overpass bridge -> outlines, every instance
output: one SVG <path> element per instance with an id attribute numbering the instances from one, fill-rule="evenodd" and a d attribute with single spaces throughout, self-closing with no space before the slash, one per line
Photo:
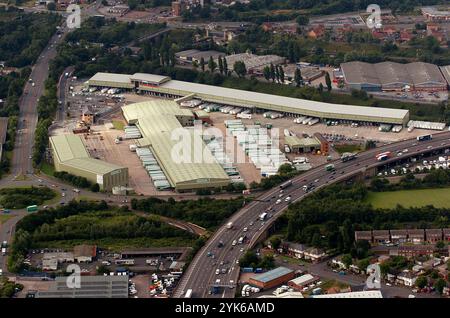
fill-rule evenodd
<path id="1" fill-rule="evenodd" d="M 450 131 L 434 134 L 432 140 L 420 141 L 413 139 L 402 140 L 360 153 L 355 160 L 344 162 L 340 160 L 331 161 L 335 166 L 335 172 L 326 171 L 325 165 L 319 166 L 293 178 L 292 185 L 284 190 L 284 196 L 290 195 L 292 199 L 288 202 L 274 203 L 278 198 L 279 189 L 277 187 L 263 193 L 257 198 L 232 216 L 214 233 L 194 258 L 182 277 L 173 297 L 181 297 L 188 288 L 193 290 L 193 297 L 234 297 L 235 289 L 224 289 L 223 294 L 209 295 L 208 290 L 217 278 L 221 278 L 221 283 L 237 282 L 240 271 L 237 261 L 246 251 L 251 249 L 266 237 L 268 229 L 273 225 L 277 218 L 285 212 L 291 202 L 298 202 L 312 193 L 332 184 L 352 180 L 361 180 L 376 175 L 378 171 L 384 167 L 407 161 L 414 157 L 419 157 L 438 154 L 450 150 Z M 222 261 L 231 264 L 232 269 L 226 274 L 215 275 L 215 270 Z M 248 228 L 246 234 L 249 239 L 247 244 L 232 246 L 231 242 L 242 236 L 244 226 Z M 383 161 L 378 161 L 375 157 L 378 153 L 391 151 L 395 156 Z M 262 221 L 258 218 L 260 213 L 269 209 L 273 215 L 268 220 Z M 307 193 L 302 189 L 303 185 L 315 185 L 315 190 Z M 227 222 L 233 222 L 233 230 L 226 229 Z M 215 255 L 214 260 L 206 256 L 209 251 Z M 224 241 L 225 247 L 218 248 L 218 241 Z M 397 152 L 403 153 L 397 157 Z"/>

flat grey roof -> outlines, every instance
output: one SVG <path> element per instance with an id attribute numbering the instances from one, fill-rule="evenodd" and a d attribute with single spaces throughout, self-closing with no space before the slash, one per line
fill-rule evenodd
<path id="1" fill-rule="evenodd" d="M 130 79 L 131 76 L 127 74 L 109 73 L 99 72 L 89 79 L 89 81 L 111 82 L 124 83 L 128 84 L 131 82 Z"/>
<path id="2" fill-rule="evenodd" d="M 161 85 L 162 88 L 167 88 L 172 90 L 187 91 L 193 93 L 223 97 L 236 100 L 244 100 L 250 103 L 258 103 L 282 106 L 295 109 L 300 112 L 303 110 L 319 112 L 323 112 L 324 118 L 328 115 L 332 118 L 334 114 L 347 115 L 351 115 L 388 118 L 401 119 L 408 115 L 409 111 L 401 109 L 382 108 L 358 106 L 354 106 L 339 104 L 333 104 L 308 100 L 268 94 L 215 86 L 172 80 Z"/>
<path id="3" fill-rule="evenodd" d="M 404 64 L 392 62 L 384 62 L 373 64 L 355 61 L 354 62 L 342 63 L 341 66 L 343 74 L 347 83 L 354 84 L 368 84 L 377 86 L 382 85 L 415 85 L 417 86 L 430 84 L 433 85 L 445 85 L 446 81 L 436 65 L 422 62 L 415 62 L 407 64 Z"/>

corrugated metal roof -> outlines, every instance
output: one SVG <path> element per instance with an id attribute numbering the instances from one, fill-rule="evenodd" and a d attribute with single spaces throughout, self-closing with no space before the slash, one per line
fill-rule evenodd
<path id="1" fill-rule="evenodd" d="M 278 267 L 274 269 L 260 275 L 251 279 L 265 283 L 266 283 L 280 277 L 293 272 L 294 271 L 290 269 L 285 267 Z"/>
<path id="2" fill-rule="evenodd" d="M 56 155 L 59 162 L 64 162 L 76 158 L 89 158 L 89 155 L 84 145 L 79 136 L 71 134 L 62 135 L 54 136 L 50 137 L 50 142 L 53 150 Z"/>
<path id="3" fill-rule="evenodd" d="M 356 61 L 352 62 L 342 63 L 341 67 L 347 83 L 353 84 L 390 85 L 425 85 L 429 84 L 442 85 L 446 84 L 445 80 L 438 67 L 433 64 L 421 62 L 415 62 L 407 64 L 396 63 L 387 61 L 374 64 Z"/>
<path id="4" fill-rule="evenodd" d="M 450 86 L 450 65 L 445 65 L 447 66 L 441 66 L 440 69 L 445 78 L 447 82 L 447 84 L 449 84 Z"/>
<path id="5" fill-rule="evenodd" d="M 119 169 L 123 169 L 123 167 L 97 159 L 91 158 L 90 157 L 80 137 L 72 134 L 67 134 L 50 137 L 50 142 L 55 157 L 54 160 L 57 160 L 67 166 L 70 166 L 82 170 L 97 174 L 105 174 Z"/>
<path id="6" fill-rule="evenodd" d="M 146 82 L 155 83 L 159 84 L 168 80 L 170 80 L 170 78 L 166 76 L 152 74 L 142 73 L 136 73 L 131 76 L 130 77 L 131 80 L 143 81 Z"/>
<path id="7" fill-rule="evenodd" d="M 109 73 L 99 72 L 89 79 L 89 82 L 93 81 L 108 82 L 114 82 L 130 84 L 131 82 L 130 78 L 131 76 L 127 74 Z"/>
<path id="8" fill-rule="evenodd" d="M 343 115 L 351 115 L 372 117 L 391 118 L 402 120 L 409 114 L 409 110 L 358 106 L 352 106 L 340 104 L 333 104 L 308 100 L 268 94 L 234 89 L 180 81 L 172 80 L 160 85 L 164 88 L 192 93 L 218 96 L 240 101 L 245 101 L 250 104 L 263 104 L 280 106 L 285 108 L 286 112 L 295 110 L 301 113 L 302 110 L 317 112 L 322 112 L 324 117 L 328 116 L 332 119 L 334 114 Z"/>
<path id="9" fill-rule="evenodd" d="M 124 115 L 128 122 L 136 122 L 144 138 L 143 145 L 149 145 L 156 156 L 159 164 L 162 167 L 172 186 L 177 187 L 179 184 L 192 182 L 203 183 L 220 180 L 229 180 L 229 178 L 204 143 L 200 135 L 194 133 L 193 129 L 187 128 L 183 128 L 175 116 L 188 116 L 193 117 L 192 111 L 185 109 L 181 109 L 174 101 L 162 100 L 155 100 L 124 106 L 122 108 Z M 191 143 L 188 147 L 184 148 L 177 152 L 186 143 L 181 143 L 177 137 L 181 137 L 181 135 Z M 182 158 L 183 154 L 187 156 Z"/>

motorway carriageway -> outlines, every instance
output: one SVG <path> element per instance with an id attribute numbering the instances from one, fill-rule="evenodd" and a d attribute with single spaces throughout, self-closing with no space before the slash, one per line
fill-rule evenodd
<path id="1" fill-rule="evenodd" d="M 224 287 L 218 295 L 208 295 L 216 279 L 220 279 L 220 284 L 227 285 L 235 285 L 239 277 L 240 267 L 236 262 L 247 250 L 253 247 L 261 234 L 285 211 L 289 204 L 285 199 L 288 195 L 291 196 L 291 202 L 296 202 L 302 199 L 311 192 L 305 193 L 302 187 L 311 183 L 317 188 L 313 192 L 330 184 L 346 180 L 368 169 L 438 150 L 450 147 L 450 132 L 443 132 L 432 135 L 434 139 L 420 142 L 415 139 L 410 139 L 388 144 L 384 146 L 359 153 L 356 159 L 345 162 L 338 160 L 328 162 L 335 165 L 335 172 L 326 171 L 324 164 L 292 179 L 292 185 L 286 188 L 279 204 L 275 204 L 280 192 L 279 187 L 273 188 L 263 194 L 236 213 L 219 228 L 197 254 L 183 276 L 175 292 L 174 297 L 183 297 L 188 288 L 193 290 L 192 297 L 204 298 L 209 297 L 217 298 L 221 297 L 232 298 L 235 293 L 235 288 Z M 379 163 L 375 157 L 378 153 L 392 151 L 392 158 Z M 259 215 L 271 207 L 272 217 L 265 221 L 259 221 Z M 245 234 L 248 236 L 245 243 L 232 246 L 232 242 Z M 225 268 L 229 268 L 226 274 L 215 274 L 216 269 Z M 233 222 L 233 229 L 229 230 L 225 227 L 227 222 Z M 397 151 L 402 151 L 407 148 L 408 151 L 397 157 Z M 207 252 L 212 252 L 216 258 L 207 257 Z M 221 248 L 217 248 L 220 241 L 225 245 Z M 228 263 L 222 266 L 219 264 L 223 261 Z M 248 232 L 243 232 L 244 227 L 248 228 Z M 250 227 L 250 222 L 254 223 Z"/>

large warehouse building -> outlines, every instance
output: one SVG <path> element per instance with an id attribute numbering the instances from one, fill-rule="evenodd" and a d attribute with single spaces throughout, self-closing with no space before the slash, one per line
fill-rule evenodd
<path id="1" fill-rule="evenodd" d="M 403 64 L 391 62 L 384 62 L 373 64 L 357 61 L 340 64 L 345 82 L 348 87 L 355 89 L 370 91 L 400 91 L 405 90 L 428 91 L 443 91 L 447 90 L 447 82 L 439 69 L 436 65 L 422 62 L 416 62 L 407 64 Z"/>
<path id="2" fill-rule="evenodd" d="M 98 183 L 101 190 L 111 191 L 113 187 L 120 186 L 128 186 L 128 168 L 123 167 L 90 157 L 81 139 L 78 135 L 67 134 L 50 137 L 50 144 L 52 151 L 53 160 L 56 171 L 65 171 L 74 175 L 84 177 L 93 183 Z"/>
<path id="3" fill-rule="evenodd" d="M 257 287 L 263 289 L 269 289 L 280 285 L 289 281 L 295 277 L 295 272 L 289 268 L 283 267 L 278 267 L 267 272 L 251 278 L 249 280 L 249 284 Z"/>
<path id="4" fill-rule="evenodd" d="M 302 116 L 308 116 L 325 119 L 347 120 L 352 121 L 406 125 L 409 120 L 409 111 L 401 109 L 381 108 L 333 104 L 274 95 L 241 90 L 174 80 L 164 76 L 160 82 L 155 81 L 152 85 L 141 85 L 137 79 L 132 85 L 132 76 L 128 75 L 129 79 L 129 83 L 118 83 L 114 86 L 107 85 L 116 78 L 117 74 L 111 74 L 109 79 L 109 73 L 98 73 L 86 83 L 90 86 L 99 87 L 116 87 L 120 84 L 124 89 L 128 89 L 133 86 L 137 91 L 172 98 L 190 96 L 198 98 L 205 101 L 227 105 L 247 107 L 255 110 L 264 111 L 276 111 L 284 113 L 285 115 Z"/>
<path id="5" fill-rule="evenodd" d="M 143 138 L 138 140 L 138 146 L 143 147 L 149 147 L 152 151 L 172 187 L 179 191 L 185 191 L 198 189 L 223 187 L 230 183 L 230 179 L 204 143 L 200 135 L 196 134 L 193 129 L 188 127 L 193 125 L 194 115 L 190 110 L 180 108 L 176 102 L 167 100 L 155 100 L 128 105 L 122 107 L 124 116 L 129 124 L 135 124 L 142 133 Z M 174 133 L 185 134 L 191 145 L 178 151 L 181 142 L 174 137 Z"/>

